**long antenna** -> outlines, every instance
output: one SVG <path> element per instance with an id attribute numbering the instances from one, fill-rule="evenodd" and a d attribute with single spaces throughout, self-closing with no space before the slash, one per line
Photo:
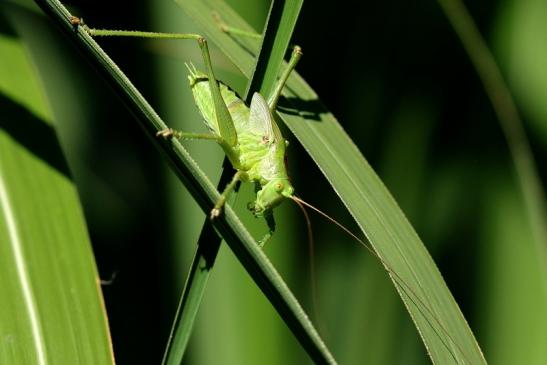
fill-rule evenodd
<path id="1" fill-rule="evenodd" d="M 359 238 L 352 232 L 347 228 L 333 218 L 314 206 L 295 196 L 293 196 L 290 198 L 300 205 L 304 205 L 313 210 L 337 226 L 353 238 L 379 259 L 382 260 L 374 250 L 362 240 Z"/>
<path id="2" fill-rule="evenodd" d="M 394 279 L 396 284 L 416 307 L 429 324 L 433 331 L 437 332 L 437 330 L 430 321 L 423 311 L 424 310 L 429 314 L 432 319 L 440 328 L 464 357 L 467 362 L 471 363 L 471 362 L 463 350 L 436 316 L 432 309 L 422 301 L 413 288 L 409 286 L 396 271 L 394 271 L 388 263 L 368 244 L 357 236 L 342 224 L 319 209 L 303 200 L 295 196 L 289 197 L 300 206 L 305 206 L 311 209 L 329 221 L 334 224 L 359 243 L 376 258 L 378 259 L 390 276 Z M 451 349 L 451 346 L 445 342 L 438 332 L 437 334 L 438 338 L 449 351 L 454 360 L 458 363 L 458 359 Z"/>
<path id="3" fill-rule="evenodd" d="M 321 324 L 320 319 L 319 312 L 320 314 L 319 306 L 316 275 L 315 260 L 315 255 L 313 233 L 311 222 L 311 220 L 305 207 L 298 198 L 291 197 L 291 199 L 298 205 L 302 212 L 306 221 L 308 240 L 309 265 L 312 295 L 312 302 L 314 314 L 319 324 Z M 323 333 L 325 330 L 323 327 Z"/>

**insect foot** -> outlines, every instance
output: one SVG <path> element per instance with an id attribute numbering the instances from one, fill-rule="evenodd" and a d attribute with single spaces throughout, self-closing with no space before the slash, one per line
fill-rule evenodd
<path id="1" fill-rule="evenodd" d="M 214 10 L 211 14 L 218 27 L 222 32 L 227 33 L 229 32 L 229 29 L 227 25 L 222 19 L 220 15 L 220 14 L 215 11 Z"/>
<path id="2" fill-rule="evenodd" d="M 72 15 L 69 20 L 72 25 L 76 27 L 79 25 L 83 25 L 84 23 L 82 18 L 78 18 L 78 17 Z"/>
<path id="3" fill-rule="evenodd" d="M 166 129 L 159 131 L 156 134 L 157 137 L 162 137 L 165 139 L 171 139 L 174 135 L 175 133 L 173 129 L 171 128 L 166 128 Z"/>
<path id="4" fill-rule="evenodd" d="M 212 209 L 210 213 L 210 219 L 213 220 L 219 217 L 221 213 L 221 208 L 216 208 L 216 207 Z"/>
<path id="5" fill-rule="evenodd" d="M 266 242 L 268 242 L 272 235 L 270 234 L 272 233 L 267 233 L 264 237 L 257 242 L 257 243 L 260 248 L 263 248 L 265 246 Z"/>

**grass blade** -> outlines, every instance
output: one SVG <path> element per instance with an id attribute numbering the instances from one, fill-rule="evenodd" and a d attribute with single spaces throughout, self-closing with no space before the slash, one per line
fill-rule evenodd
<path id="1" fill-rule="evenodd" d="M 436 267 L 419 238 L 385 187 L 333 116 L 324 108 L 311 88 L 298 75 L 293 75 L 289 80 L 284 103 L 280 103 L 280 115 L 318 165 L 351 213 L 380 257 L 399 278 L 392 278 L 425 343 L 432 361 L 439 364 L 483 364 L 485 360 L 468 325 Z M 219 31 L 211 18 L 211 11 L 218 11 L 229 25 L 246 30 L 252 29 L 224 3 L 209 1 L 178 1 L 179 5 L 193 17 L 204 28 L 206 35 L 248 76 L 252 69 L 252 57 L 241 45 L 256 52 L 256 46 L 244 40 L 236 40 Z"/>
<path id="2" fill-rule="evenodd" d="M 249 105 L 254 92 L 258 92 L 262 95 L 269 96 L 273 90 L 275 84 L 286 52 L 300 11 L 304 0 L 280 1 L 273 0 L 271 6 L 263 39 L 258 56 L 256 67 L 247 89 L 246 96 L 246 101 Z"/>
<path id="3" fill-rule="evenodd" d="M 484 205 L 483 224 L 481 231 L 480 268 L 483 272 L 480 290 L 486 293 L 487 300 L 481 304 L 479 315 L 483 319 L 482 334 L 484 349 L 492 364 L 513 364 L 523 362 L 530 364 L 545 364 L 547 360 L 547 350 L 541 345 L 547 335 L 547 300 L 543 291 L 545 283 L 543 269 L 539 264 L 535 243 L 517 181 L 510 175 L 499 176 L 495 174 L 485 181 L 484 196 L 491 200 Z M 511 163 L 507 161 L 508 169 Z"/>
<path id="4" fill-rule="evenodd" d="M 180 364 L 183 358 L 194 324 L 197 313 L 212 269 L 222 240 L 216 234 L 210 223 L 206 221 L 203 228 L 187 280 L 175 318 L 173 325 L 173 329 L 169 339 L 162 364 Z"/>
<path id="5" fill-rule="evenodd" d="M 3 2 L 0 6 L 0 16 L 6 17 L 18 35 L 1 32 L 0 38 L 0 108 L 2 115 L 0 119 L 0 284 L 2 291 L 0 310 L 0 364 L 43 364 L 52 363 L 113 364 L 114 360 L 98 276 L 90 243 L 77 192 L 69 172 L 56 135 L 54 120 L 41 79 L 33 65 L 38 63 L 28 50 L 30 44 L 51 41 L 36 12 Z M 51 62 L 50 55 L 43 53 L 41 57 Z"/>
<path id="6" fill-rule="evenodd" d="M 496 61 L 465 5 L 459 0 L 439 0 L 440 5 L 463 45 L 480 79 L 489 98 L 507 142 L 516 174 L 515 184 L 504 182 L 501 178 L 493 179 L 485 196 L 490 198 L 489 224 L 485 224 L 484 231 L 485 241 L 491 240 L 491 246 L 496 248 L 485 257 L 484 271 L 492 274 L 482 276 L 494 278 L 496 282 L 504 282 L 503 291 L 497 292 L 496 285 L 484 285 L 491 294 L 487 298 L 501 298 L 508 293 L 513 293 L 502 301 L 502 305 L 491 304 L 492 309 L 485 311 L 485 319 L 489 325 L 485 341 L 486 351 L 491 350 L 494 363 L 513 363 L 519 359 L 527 358 L 527 363 L 545 363 L 546 351 L 533 340 L 543 339 L 546 319 L 547 285 L 547 241 L 545 197 L 534 156 L 515 102 Z M 510 321 L 512 313 L 523 313 Z M 514 340 L 524 336 L 527 340 L 521 342 Z M 535 77 L 540 79 L 537 70 L 533 70 Z M 527 13 L 533 16 L 533 12 L 527 7 Z M 491 226 L 493 220 L 498 231 Z M 523 291 L 523 282 L 528 289 Z M 503 322 L 503 330 L 499 329 Z M 538 57 L 535 50 L 534 58 Z M 525 58 L 530 55 L 519 56 Z M 517 191 L 520 193 L 521 203 Z"/>
<path id="7" fill-rule="evenodd" d="M 545 197 L 531 148 L 526 135 L 523 124 L 512 96 L 504 81 L 496 62 L 465 6 L 460 0 L 438 0 L 441 6 L 461 41 L 475 68 L 482 82 L 503 130 L 513 161 L 520 189 L 523 197 L 533 233 L 539 260 L 543 269 L 544 285 L 543 292 L 547 299 L 547 228 L 545 224 L 547 220 L 547 215 L 544 203 Z"/>

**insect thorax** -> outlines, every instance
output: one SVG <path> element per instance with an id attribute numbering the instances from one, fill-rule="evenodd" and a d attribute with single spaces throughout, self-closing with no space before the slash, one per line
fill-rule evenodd
<path id="1" fill-rule="evenodd" d="M 249 180 L 258 182 L 263 186 L 269 181 L 276 179 L 288 179 L 283 158 L 278 158 L 285 152 L 279 150 L 279 146 L 266 140 L 261 136 L 254 134 L 246 133 L 242 133 L 238 135 L 239 141 L 239 145 L 241 169 L 247 172 Z"/>

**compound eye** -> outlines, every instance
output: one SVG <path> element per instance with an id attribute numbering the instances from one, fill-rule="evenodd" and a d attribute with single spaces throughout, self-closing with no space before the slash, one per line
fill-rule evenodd
<path id="1" fill-rule="evenodd" d="M 280 183 L 276 183 L 274 187 L 276 191 L 276 192 L 280 193 L 279 192 L 283 191 L 284 186 L 283 184 L 279 182 Z"/>

